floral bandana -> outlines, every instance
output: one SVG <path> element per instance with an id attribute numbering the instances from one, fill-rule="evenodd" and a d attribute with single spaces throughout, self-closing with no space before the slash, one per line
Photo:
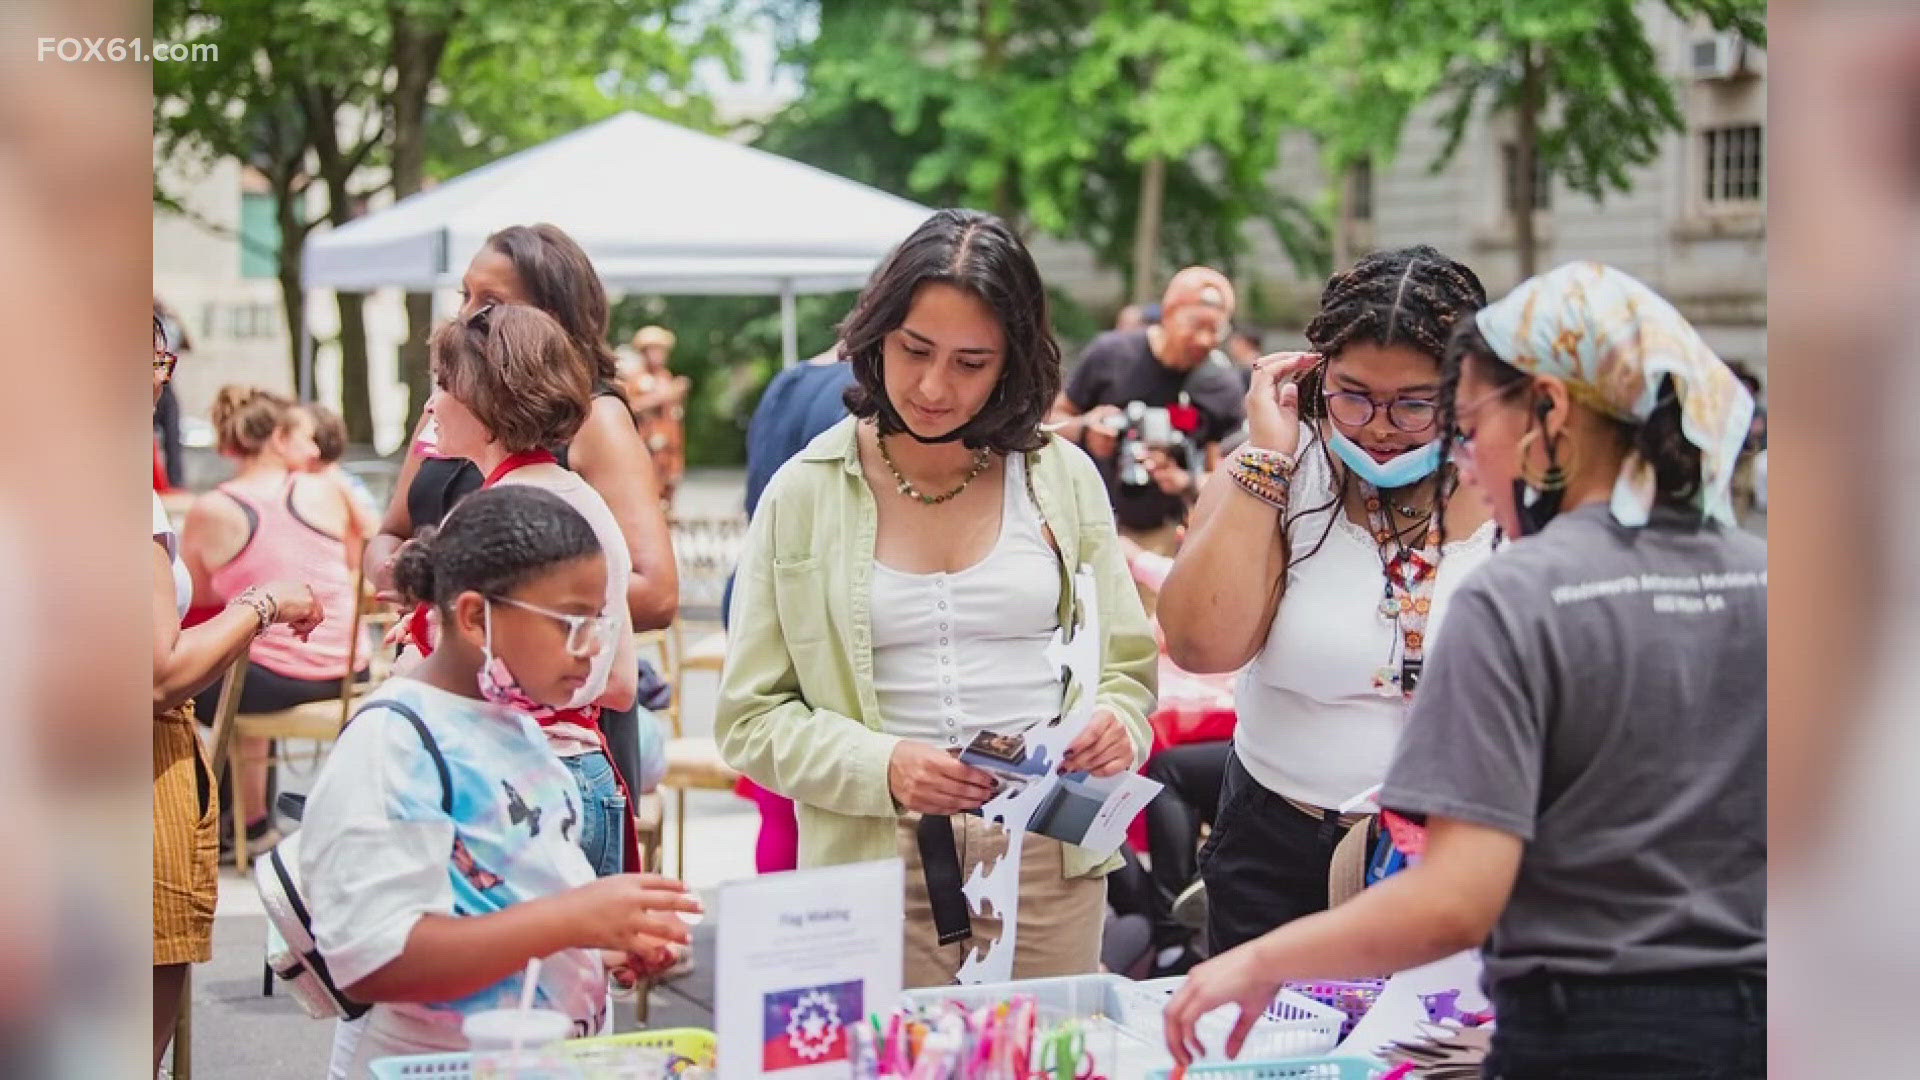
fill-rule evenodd
<path id="1" fill-rule="evenodd" d="M 1644 422 L 1655 410 L 1662 378 L 1671 375 L 1682 410 L 1684 437 L 1701 451 L 1702 477 L 1696 504 L 1704 516 L 1729 526 L 1737 524 L 1729 490 L 1737 457 L 1746 438 L 1754 405 L 1751 395 L 1674 307 L 1632 276 L 1594 261 L 1570 263 L 1530 279 L 1476 314 L 1476 325 L 1500 359 L 1531 374 L 1562 377 L 1577 401 L 1629 424 Z M 1623 526 L 1640 527 L 1647 523 L 1655 497 L 1654 468 L 1636 452 L 1628 455 L 1612 494 L 1611 513 Z"/>

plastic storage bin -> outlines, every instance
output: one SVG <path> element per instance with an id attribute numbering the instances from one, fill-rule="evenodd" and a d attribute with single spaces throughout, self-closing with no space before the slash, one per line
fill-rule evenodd
<path id="1" fill-rule="evenodd" d="M 1262 1062 L 1253 1061 L 1225 1064 L 1203 1064 L 1190 1067 L 1185 1075 L 1190 1078 L 1210 1080 L 1369 1080 L 1384 1075 L 1388 1070 L 1377 1062 L 1361 1058 L 1325 1057 Z M 1150 1073 L 1149 1080 L 1170 1080 L 1172 1069 L 1160 1069 Z"/>
<path id="2" fill-rule="evenodd" d="M 1330 1052 L 1338 1043 L 1346 1015 L 1338 1009 L 1284 988 L 1251 1030 L 1241 1053 L 1242 1060 L 1287 1060 Z M 1164 1010 L 1173 993 L 1182 985 L 1183 979 L 1177 977 L 1133 983 L 1123 981 L 1122 996 L 1132 1003 L 1127 1023 L 1132 1030 L 1150 1034 L 1164 1054 Z M 1232 1007 L 1223 1007 L 1202 1017 L 1195 1030 L 1209 1052 L 1206 1063 L 1225 1062 L 1225 1045 L 1237 1016 Z"/>
<path id="3" fill-rule="evenodd" d="M 596 1065 L 608 1075 L 613 1075 L 622 1050 L 632 1048 L 665 1050 L 672 1055 L 710 1068 L 714 1063 L 717 1041 L 714 1033 L 698 1029 L 666 1029 L 567 1041 L 560 1045 L 561 1051 L 583 1077 L 594 1078 Z M 472 1080 L 472 1055 L 464 1052 L 384 1058 L 372 1063 L 371 1070 L 375 1080 Z"/>
<path id="4" fill-rule="evenodd" d="M 1107 973 L 979 985 L 940 987 L 907 991 L 904 996 L 910 1004 L 931 1010 L 954 1001 L 969 1009 L 994 1005 L 1017 994 L 1034 997 L 1041 1027 L 1055 1027 L 1073 1018 L 1082 1021 L 1088 1051 L 1093 1056 L 1096 1073 L 1117 1080 L 1144 1080 L 1152 1069 L 1172 1063 L 1160 1042 L 1144 1040 L 1127 1021 L 1139 1004 L 1122 995 L 1122 987 L 1131 985 L 1127 980 Z"/>
<path id="5" fill-rule="evenodd" d="M 1293 991 L 1330 1007 L 1340 1009 L 1347 1017 L 1337 1037 L 1343 1041 L 1377 999 L 1386 982 L 1386 979 L 1331 980 L 1285 984 L 1285 989 Z"/>

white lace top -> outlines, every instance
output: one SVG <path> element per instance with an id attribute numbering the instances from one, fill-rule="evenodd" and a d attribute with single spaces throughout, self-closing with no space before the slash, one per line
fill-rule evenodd
<path id="1" fill-rule="evenodd" d="M 1382 781 L 1408 712 L 1400 697 L 1384 697 L 1372 687 L 1376 670 L 1399 663 L 1403 645 L 1397 625 L 1379 612 L 1385 585 L 1378 544 L 1334 502 L 1335 479 L 1319 437 L 1304 429 L 1298 468 L 1292 483 L 1289 538 L 1293 560 L 1282 599 L 1263 648 L 1239 677 L 1235 751 L 1248 772 L 1269 790 L 1315 806 L 1333 809 Z M 1489 555 L 1494 528 L 1491 521 L 1472 536 L 1447 542 L 1435 585 L 1425 652 L 1430 661 L 1449 598 L 1465 576 Z"/>

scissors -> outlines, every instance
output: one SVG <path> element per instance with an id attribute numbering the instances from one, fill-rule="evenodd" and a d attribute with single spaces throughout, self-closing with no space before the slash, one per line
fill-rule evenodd
<path id="1" fill-rule="evenodd" d="M 1096 1073 L 1096 1064 L 1086 1045 L 1085 1037 L 1077 1023 L 1068 1022 L 1049 1036 L 1044 1045 L 1040 1067 L 1042 1076 L 1049 1075 L 1055 1080 L 1105 1080 Z"/>

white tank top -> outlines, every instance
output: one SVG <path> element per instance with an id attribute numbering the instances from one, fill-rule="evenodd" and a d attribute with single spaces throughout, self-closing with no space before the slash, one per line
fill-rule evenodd
<path id="1" fill-rule="evenodd" d="M 946 747 L 964 746 L 980 731 L 1018 731 L 1038 720 L 1056 718 L 1062 705 L 1061 673 L 1047 661 L 1046 646 L 1058 628 L 1059 564 L 1026 486 L 1024 455 L 1007 455 L 1001 530 L 993 550 L 978 563 L 957 573 L 912 574 L 891 569 L 876 558 L 871 589 L 874 689 L 886 732 Z"/>
<path id="2" fill-rule="evenodd" d="M 1378 544 L 1336 504 L 1323 511 L 1301 514 L 1288 529 L 1292 559 L 1284 594 L 1262 650 L 1242 673 L 1237 686 L 1235 750 L 1249 774 L 1269 790 L 1314 806 L 1333 809 L 1383 781 L 1409 708 L 1399 696 L 1383 697 L 1371 684 L 1378 668 L 1399 662 L 1402 645 L 1397 625 L 1379 612 L 1385 584 Z M 1446 544 L 1437 576 L 1426 638 L 1429 661 L 1451 594 L 1491 551 L 1492 522 L 1471 536 Z M 1335 481 L 1319 438 L 1303 430 L 1303 447 L 1292 487 L 1293 512 L 1317 508 L 1333 500 Z"/>

